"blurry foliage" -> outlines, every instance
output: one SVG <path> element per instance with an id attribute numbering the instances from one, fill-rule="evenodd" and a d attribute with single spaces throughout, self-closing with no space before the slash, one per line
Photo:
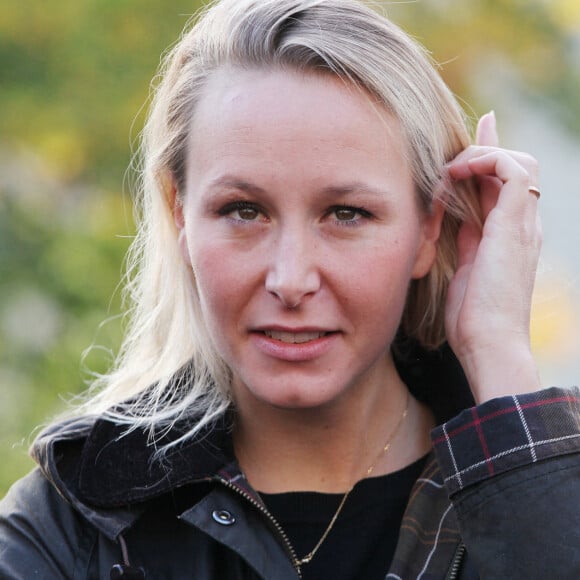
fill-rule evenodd
<path id="1" fill-rule="evenodd" d="M 148 81 L 151 77 L 160 54 L 175 38 L 187 19 L 197 8 L 197 2 L 174 0 L 170 3 L 148 0 L 59 0 L 58 5 L 49 7 L 34 0 L 20 0 L 3 6 L 0 22 L 0 77 L 3 133 L 15 141 L 32 148 L 48 162 L 55 173 L 66 182 L 81 179 L 119 186 L 119 176 L 127 165 L 129 128 L 146 95 Z"/>
<path id="2" fill-rule="evenodd" d="M 474 88 L 486 82 L 477 75 L 489 75 L 494 67 L 509 68 L 525 95 L 552 107 L 563 123 L 573 131 L 580 133 L 580 5 L 577 0 L 471 0 L 467 3 L 456 0 L 421 0 L 411 3 L 385 2 L 388 14 L 428 48 L 436 61 L 442 65 L 442 75 L 455 92 L 478 111 L 478 117 L 494 103 L 479 103 Z"/>
<path id="3" fill-rule="evenodd" d="M 53 7 L 31 0 L 4 3 L 0 25 L 0 331 L 0 497 L 11 482 L 32 467 L 25 454 L 34 427 L 65 407 L 60 398 L 81 392 L 88 374 L 82 370 L 81 353 L 93 343 L 104 345 L 85 361 L 90 371 L 103 372 L 111 360 L 110 353 L 118 347 L 121 329 L 118 283 L 132 228 L 130 202 L 123 189 L 124 173 L 129 161 L 131 140 L 137 135 L 144 117 L 140 113 L 161 53 L 175 40 L 189 16 L 197 10 L 199 2 L 182 0 L 61 0 Z M 580 4 L 575 0 L 420 0 L 414 3 L 384 2 L 389 15 L 429 48 L 453 90 L 480 112 L 493 104 L 479 103 L 473 89 L 486 61 L 511 66 L 529 97 L 547 99 L 570 128 L 580 131 L 580 85 L 579 56 Z M 101 326 L 111 316 L 114 321 Z"/>
<path id="4" fill-rule="evenodd" d="M 118 347 L 120 336 L 120 292 L 116 291 L 122 272 L 122 262 L 133 230 L 131 202 L 123 188 L 124 174 L 130 158 L 130 143 L 138 134 L 144 116 L 138 114 L 149 93 L 149 84 L 163 51 L 174 41 L 190 16 L 198 9 L 200 3 L 183 0 L 61 0 L 53 7 L 31 0 L 3 4 L 0 30 L 0 498 L 10 483 L 33 466 L 26 453 L 34 428 L 67 406 L 62 402 L 83 390 L 90 372 L 103 372 L 111 362 L 110 352 Z M 105 345 L 81 363 L 81 353 L 92 344 Z"/>

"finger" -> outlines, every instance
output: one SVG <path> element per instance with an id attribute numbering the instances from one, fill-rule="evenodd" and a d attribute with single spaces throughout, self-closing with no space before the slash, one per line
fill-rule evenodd
<path id="1" fill-rule="evenodd" d="M 480 207 L 481 207 L 481 214 L 484 221 L 492 210 L 496 205 L 503 183 L 499 178 L 492 176 L 484 175 L 477 178 L 478 183 Z"/>
<path id="2" fill-rule="evenodd" d="M 534 181 L 533 171 L 529 168 L 525 167 L 510 155 L 503 152 L 499 151 L 496 153 L 492 153 L 472 158 L 467 163 L 474 176 L 490 176 L 499 179 L 503 184 L 501 188 L 502 192 L 506 192 L 510 191 L 512 195 L 501 195 L 497 203 L 502 203 L 502 199 L 506 199 L 506 203 L 513 199 L 514 202 L 525 199 L 527 201 L 529 197 L 537 197 L 530 195 L 528 187 L 534 185 Z"/>
<path id="3" fill-rule="evenodd" d="M 536 180 L 537 178 L 537 171 L 535 159 L 526 153 L 488 146 L 470 146 L 457 155 L 453 160 L 446 165 L 447 173 L 450 178 L 458 180 L 466 179 L 475 176 L 469 165 L 470 161 L 476 158 L 492 154 L 497 154 L 508 155 L 521 165 L 527 168 Z"/>
<path id="4" fill-rule="evenodd" d="M 522 241 L 526 240 L 534 246 L 538 245 L 541 236 L 538 226 L 538 198 L 530 193 L 528 187 L 533 184 L 531 172 L 537 173 L 521 165 L 511 156 L 504 153 L 496 153 L 483 156 L 472 159 L 469 164 L 475 175 L 488 175 L 495 176 L 503 182 L 495 207 L 508 219 L 502 223 L 510 229 L 518 232 L 518 236 Z"/>
<path id="5" fill-rule="evenodd" d="M 530 195 L 528 188 L 538 183 L 538 169 L 536 160 L 524 153 L 508 151 L 502 149 L 484 146 L 472 146 L 459 155 L 454 161 L 447 165 L 447 174 L 451 179 L 460 180 L 476 177 L 479 183 L 480 199 L 484 219 L 501 199 L 505 200 L 498 206 L 508 205 L 504 208 L 510 212 L 536 210 L 537 199 L 528 204 Z"/>
<path id="6" fill-rule="evenodd" d="M 458 234 L 457 241 L 458 254 L 457 259 L 457 269 L 473 264 L 475 260 L 480 242 L 481 242 L 481 232 L 475 225 L 468 222 L 464 222 L 461 227 Z"/>
<path id="7" fill-rule="evenodd" d="M 491 111 L 480 118 L 477 126 L 476 135 L 476 144 L 482 146 L 499 147 L 499 140 L 496 125 L 496 119 L 494 111 Z"/>
<path id="8" fill-rule="evenodd" d="M 530 184 L 529 174 L 518 164 L 512 159 L 508 157 L 491 155 L 476 158 L 469 162 L 470 168 L 474 171 L 476 175 L 485 176 L 496 176 L 503 182 L 495 203 L 494 207 L 501 209 L 509 215 L 515 216 L 527 213 L 529 197 L 527 189 Z"/>

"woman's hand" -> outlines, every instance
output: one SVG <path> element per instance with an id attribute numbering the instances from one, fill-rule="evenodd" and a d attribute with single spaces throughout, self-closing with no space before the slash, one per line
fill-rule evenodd
<path id="1" fill-rule="evenodd" d="M 482 402 L 496 396 L 537 390 L 540 386 L 537 369 L 531 352 L 529 331 L 532 294 L 541 244 L 541 228 L 538 212 L 538 196 L 528 188 L 538 186 L 538 163 L 529 155 L 499 148 L 494 113 L 481 117 L 478 125 L 476 145 L 469 147 L 447 165 L 451 180 L 461 180 L 475 177 L 478 183 L 483 220 L 482 232 L 467 222 L 461 227 L 458 238 L 458 269 L 450 284 L 446 309 L 446 329 L 449 342 L 463 367 L 477 402 Z"/>

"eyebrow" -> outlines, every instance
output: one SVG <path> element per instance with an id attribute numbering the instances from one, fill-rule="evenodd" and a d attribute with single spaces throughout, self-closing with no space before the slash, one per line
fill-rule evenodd
<path id="1" fill-rule="evenodd" d="M 355 181 L 338 185 L 333 185 L 322 188 L 321 192 L 330 197 L 343 197 L 354 194 L 361 193 L 383 198 L 388 198 L 393 196 L 391 191 L 384 189 L 379 189 L 362 182 Z M 224 187 L 255 194 L 264 194 L 266 190 L 257 185 L 240 178 L 234 176 L 226 175 L 211 181 L 209 185 L 210 189 L 217 187 Z"/>
<path id="2" fill-rule="evenodd" d="M 341 185 L 336 185 L 323 188 L 323 192 L 336 197 L 341 197 L 353 194 L 361 193 L 384 198 L 392 196 L 391 191 L 384 189 L 379 189 L 362 182 L 354 182 Z"/>
<path id="3" fill-rule="evenodd" d="M 218 187 L 223 187 L 251 193 L 265 193 L 264 189 L 245 180 L 232 176 L 226 175 L 212 180 L 209 184 L 209 190 Z"/>

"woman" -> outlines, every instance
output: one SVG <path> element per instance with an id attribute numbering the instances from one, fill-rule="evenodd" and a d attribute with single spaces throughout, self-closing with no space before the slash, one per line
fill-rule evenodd
<path id="1" fill-rule="evenodd" d="M 139 267 L 129 285 L 134 304 L 132 321 L 117 365 L 78 417 L 47 429 L 32 450 L 41 468 L 14 486 L 3 505 L 0 527 L 2 578 L 348 578 L 575 578 L 580 573 L 578 491 L 580 441 L 578 391 L 541 390 L 528 335 L 530 302 L 540 243 L 537 166 L 528 155 L 499 149 L 493 113 L 480 119 L 476 146 L 471 146 L 460 109 L 419 48 L 391 23 L 353 0 L 222 0 L 208 10 L 168 55 L 143 138 L 142 222 L 132 259 Z"/>

